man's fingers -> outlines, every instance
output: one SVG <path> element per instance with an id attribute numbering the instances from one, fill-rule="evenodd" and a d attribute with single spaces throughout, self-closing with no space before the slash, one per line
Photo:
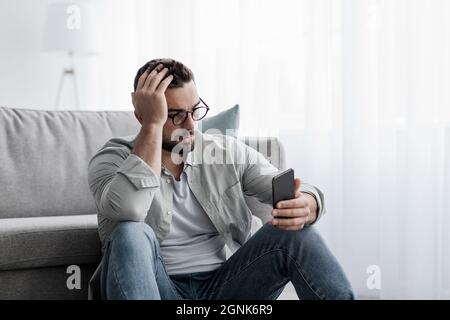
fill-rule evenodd
<path id="1" fill-rule="evenodd" d="M 303 225 L 307 223 L 308 217 L 299 217 L 301 218 L 296 218 L 274 219 L 273 220 L 272 224 L 278 226 L 298 226 L 303 224 Z"/>
<path id="2" fill-rule="evenodd" d="M 151 82 L 154 77 L 163 69 L 164 65 L 163 64 L 159 64 L 152 70 L 151 71 L 146 79 L 142 89 L 143 89 L 146 91 L 148 90 Z"/>
<path id="3" fill-rule="evenodd" d="M 304 220 L 303 218 L 290 218 L 286 219 L 274 219 L 275 225 L 280 226 L 296 226 L 302 224 Z"/>
<path id="4" fill-rule="evenodd" d="M 278 218 L 284 218 L 303 217 L 309 215 L 309 209 L 305 208 L 293 208 L 291 209 L 276 209 L 272 210 L 272 213 L 273 217 Z"/>
<path id="5" fill-rule="evenodd" d="M 159 92 L 164 93 L 170 84 L 174 77 L 172 76 L 174 75 L 169 75 L 162 81 L 161 82 L 156 90 Z"/>
<path id="6" fill-rule="evenodd" d="M 300 196 L 301 192 L 300 194 L 301 180 L 299 178 L 295 178 L 294 182 L 295 190 L 294 188 L 295 192 L 295 196 L 296 198 Z"/>
<path id="7" fill-rule="evenodd" d="M 283 200 L 278 202 L 276 206 L 278 208 L 276 209 L 295 208 L 302 208 L 307 206 L 308 204 L 308 202 L 306 198 L 301 196 L 300 197 L 288 200 Z"/>
<path id="8" fill-rule="evenodd" d="M 142 89 L 147 78 L 150 72 L 148 69 L 139 77 L 138 82 L 136 89 L 136 91 Z"/>
<path id="9" fill-rule="evenodd" d="M 164 68 L 164 69 L 151 78 L 147 89 L 150 92 L 154 92 L 159 85 L 162 80 L 166 76 L 168 72 L 168 68 Z"/>

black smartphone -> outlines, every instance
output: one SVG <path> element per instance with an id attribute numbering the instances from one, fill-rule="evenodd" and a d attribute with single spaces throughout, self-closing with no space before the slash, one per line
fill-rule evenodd
<path id="1" fill-rule="evenodd" d="M 295 196 L 294 172 L 294 171 L 291 167 L 273 177 L 272 182 L 273 206 L 275 209 L 277 203 L 282 200 L 286 200 L 293 199 Z"/>

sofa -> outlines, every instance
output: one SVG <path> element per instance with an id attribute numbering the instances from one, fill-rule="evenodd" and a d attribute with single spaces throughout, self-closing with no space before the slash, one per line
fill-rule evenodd
<path id="1" fill-rule="evenodd" d="M 93 276 L 101 260 L 101 253 L 97 227 L 97 210 L 87 183 L 87 166 L 90 159 L 103 144 L 112 137 L 137 134 L 141 126 L 131 111 L 51 111 L 9 108 L 0 106 L 0 299 L 85 299 L 98 297 L 98 279 Z M 276 138 L 238 137 L 257 150 L 268 142 L 270 146 L 260 150 L 272 164 L 281 169 L 285 166 L 285 157 L 282 145 Z M 254 230 L 270 218 L 270 206 L 260 204 L 256 199 L 246 197 L 249 207 L 255 215 Z"/>

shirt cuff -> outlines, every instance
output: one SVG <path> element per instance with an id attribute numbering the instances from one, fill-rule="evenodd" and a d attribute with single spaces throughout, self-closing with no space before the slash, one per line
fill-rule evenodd
<path id="1" fill-rule="evenodd" d="M 132 184 L 136 189 L 151 188 L 160 186 L 160 178 L 148 164 L 138 156 L 134 154 L 130 154 L 127 158 L 122 164 L 118 172 L 125 176 Z"/>

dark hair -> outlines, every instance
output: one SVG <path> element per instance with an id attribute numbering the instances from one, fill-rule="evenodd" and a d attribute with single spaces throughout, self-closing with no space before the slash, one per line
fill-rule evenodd
<path id="1" fill-rule="evenodd" d="M 167 88 L 176 88 L 183 87 L 184 83 L 187 83 L 192 80 L 195 82 L 194 75 L 192 71 L 186 66 L 184 64 L 173 59 L 155 59 L 150 61 L 145 64 L 138 70 L 134 80 L 134 91 L 136 91 L 138 81 L 141 75 L 148 69 L 153 70 L 157 65 L 161 64 L 168 68 L 168 74 L 173 74 L 173 79 Z"/>

